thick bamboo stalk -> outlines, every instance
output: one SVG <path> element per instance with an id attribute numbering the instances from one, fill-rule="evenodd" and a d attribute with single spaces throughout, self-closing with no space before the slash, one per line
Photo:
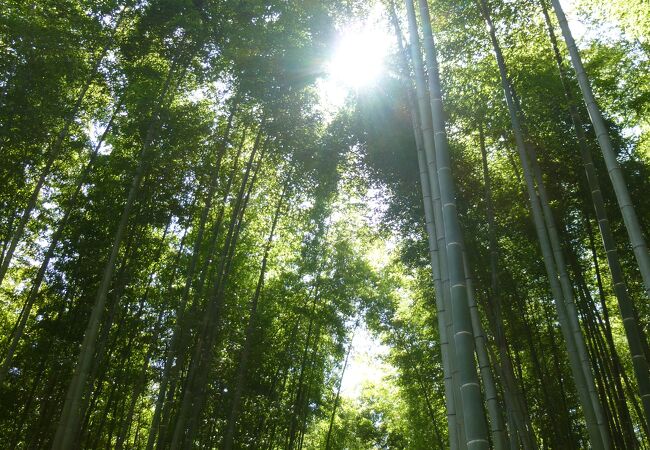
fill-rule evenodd
<path id="1" fill-rule="evenodd" d="M 578 81 L 579 86 L 599 143 L 618 203 L 639 268 L 646 289 L 646 297 L 650 299 L 650 254 L 625 181 L 623 172 L 617 160 L 607 127 L 603 119 L 601 111 L 596 101 L 579 52 L 559 0 L 552 0 L 552 4 L 556 14 Z"/>
<path id="2" fill-rule="evenodd" d="M 423 121 L 430 116 L 432 129 L 424 134 L 425 148 L 435 148 L 435 153 L 445 235 L 450 285 L 454 339 L 456 348 L 455 355 L 459 373 L 461 401 L 463 409 L 463 418 L 467 448 L 471 450 L 485 449 L 489 448 L 488 436 L 481 392 L 474 357 L 474 337 L 467 295 L 466 276 L 463 265 L 463 252 L 461 234 L 457 213 L 454 182 L 451 172 L 450 160 L 442 108 L 441 90 L 435 54 L 432 41 L 425 40 L 425 49 L 434 65 L 432 73 L 433 81 L 430 103 L 423 105 L 419 102 Z M 421 67 L 421 56 L 414 5 L 412 0 L 405 0 L 412 51 Z M 417 91 L 426 92 L 426 86 L 416 73 Z M 431 108 L 430 115 L 426 111 Z"/>
<path id="3" fill-rule="evenodd" d="M 492 443 L 495 449 L 507 449 L 509 440 L 501 412 L 503 408 L 499 403 L 496 386 L 487 349 L 487 338 L 481 320 L 480 315 L 473 291 L 473 279 L 468 266 L 466 253 L 463 258 L 466 276 L 466 281 L 468 289 L 468 301 L 473 330 L 475 338 L 475 344 L 481 379 L 483 383 L 490 422 L 490 431 L 492 438 Z"/>
<path id="4" fill-rule="evenodd" d="M 440 342 L 445 390 L 445 399 L 450 449 L 459 448 L 456 423 L 457 419 L 454 398 L 452 375 L 449 359 L 449 343 L 446 325 L 448 312 L 445 307 L 444 296 L 444 290 L 440 266 L 438 241 L 434 222 L 433 205 L 428 168 L 424 150 L 420 116 L 416 106 L 415 96 L 408 71 L 408 64 L 405 50 L 402 45 L 402 35 L 394 8 L 391 11 L 400 51 L 403 74 L 408 85 L 406 86 L 412 125 L 416 147 L 421 188 L 425 218 L 425 225 L 429 247 L 429 255 L 435 294 L 438 328 Z"/>
<path id="5" fill-rule="evenodd" d="M 474 336 L 480 375 L 483 382 L 488 410 L 490 430 L 494 447 L 498 449 L 506 449 L 508 439 L 500 407 L 498 400 L 496 387 L 486 347 L 487 342 L 476 303 L 474 299 L 473 284 L 466 255 L 463 249 L 463 266 L 465 271 L 467 291 L 467 298 Z M 426 0 L 419 0 L 419 8 L 422 25 L 429 92 L 435 93 L 440 82 L 435 77 L 437 70 L 437 63 L 435 59 L 435 47 L 428 6 Z M 432 117 L 436 117 L 436 104 L 432 102 Z M 434 124 L 434 133 L 438 132 Z M 464 249 L 464 244 L 461 237 L 461 243 Z M 436 149 L 438 144 L 436 141 Z"/>
<path id="6" fill-rule="evenodd" d="M 582 362 L 576 346 L 575 337 L 567 311 L 563 292 L 558 279 L 558 273 L 550 240 L 539 198 L 536 189 L 529 157 L 526 148 L 522 128 L 516 109 L 508 77 L 504 60 L 487 5 L 485 0 L 479 0 L 479 6 L 485 20 L 497 61 L 503 89 L 509 113 L 517 148 L 523 169 L 523 175 L 527 189 L 535 228 L 542 252 L 545 266 L 562 331 L 567 346 L 571 368 L 577 390 L 579 395 L 592 445 L 596 449 L 605 449 L 606 445 L 603 440 L 585 378 Z"/>
<path id="7" fill-rule="evenodd" d="M 419 52 L 419 42 L 416 34 L 412 34 L 410 49 L 416 85 L 415 94 L 417 101 L 417 111 L 422 142 L 424 160 L 432 205 L 433 225 L 432 236 L 435 236 L 438 262 L 442 287 L 442 303 L 441 316 L 444 320 L 444 331 L 448 348 L 448 362 L 451 381 L 450 396 L 453 409 L 448 409 L 448 419 L 454 419 L 455 424 L 450 427 L 450 446 L 466 449 L 465 425 L 463 419 L 463 405 L 461 400 L 459 372 L 455 358 L 456 352 L 455 340 L 449 338 L 454 335 L 452 315 L 449 273 L 448 268 L 446 243 L 439 184 L 438 180 L 431 115 L 426 87 L 422 58 Z M 413 41 L 414 37 L 417 45 L 416 47 Z"/>
<path id="8" fill-rule="evenodd" d="M 577 139 L 595 212 L 612 278 L 614 292 L 616 296 L 632 358 L 633 366 L 643 406 L 646 425 L 646 429 L 650 429 L 650 371 L 643 350 L 641 333 L 636 318 L 635 309 L 626 285 L 615 242 L 606 212 L 603 197 L 591 153 L 588 148 L 581 118 L 573 97 L 563 61 L 548 12 L 545 1 L 541 0 L 542 9 L 566 98 Z"/>

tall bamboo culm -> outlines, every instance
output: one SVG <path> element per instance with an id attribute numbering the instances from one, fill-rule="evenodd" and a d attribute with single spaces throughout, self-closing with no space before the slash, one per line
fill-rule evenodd
<path id="1" fill-rule="evenodd" d="M 508 445 L 508 438 L 501 412 L 502 408 L 498 400 L 496 386 L 487 351 L 487 339 L 481 321 L 478 308 L 475 299 L 472 280 L 463 242 L 462 235 L 459 235 L 463 252 L 463 267 L 465 272 L 467 292 L 467 298 L 473 330 L 479 366 L 479 372 L 484 387 L 489 418 L 490 431 L 494 448 L 499 449 L 505 449 Z M 427 72 L 427 78 L 430 95 L 432 116 L 435 120 L 437 116 L 443 116 L 441 109 L 441 91 L 436 56 L 436 52 L 427 0 L 418 0 L 424 46 L 425 61 Z M 436 127 L 434 121 L 434 131 L 436 135 L 440 132 Z M 444 132 L 444 123 L 441 123 L 442 128 Z M 436 148 L 440 143 L 435 142 Z"/>
<path id="2" fill-rule="evenodd" d="M 459 382 L 454 360 L 455 348 L 453 339 L 448 339 L 453 333 L 452 328 L 449 281 L 440 196 L 433 146 L 424 146 L 424 131 L 428 129 L 428 139 L 433 140 L 431 134 L 431 120 L 426 91 L 414 91 L 412 85 L 409 85 L 409 98 L 416 142 L 419 147 L 418 160 L 425 206 L 425 217 L 429 221 L 427 230 L 429 238 L 432 268 L 434 275 L 434 286 L 438 282 L 436 293 L 436 305 L 438 312 L 438 323 L 440 330 L 442 352 L 446 357 L 447 371 L 445 375 L 446 403 L 450 448 L 465 449 L 464 427 L 462 417 L 462 405 L 460 401 Z M 411 58 L 416 81 L 424 86 L 424 74 L 420 57 L 414 53 L 411 45 Z M 397 17 L 393 10 L 393 21 L 400 40 L 401 34 Z M 403 65 L 409 80 L 407 54 L 403 51 Z"/>
<path id="3" fill-rule="evenodd" d="M 564 64 L 546 5 L 545 0 L 540 0 L 542 9 L 564 91 L 579 147 L 589 189 L 592 199 L 594 209 L 612 278 L 613 288 L 618 304 L 632 358 L 636 378 L 643 406 L 647 427 L 650 428 L 650 374 L 647 361 L 643 350 L 641 332 L 637 322 L 633 304 L 626 285 L 615 242 L 606 212 L 599 181 L 583 128 L 583 124 L 572 93 Z"/>
<path id="4" fill-rule="evenodd" d="M 632 203 L 622 170 L 619 164 L 606 126 L 600 109 L 596 101 L 579 52 L 559 0 L 552 0 L 552 4 L 558 20 L 578 81 L 579 86 L 599 143 L 607 169 L 628 234 L 644 283 L 647 299 L 650 299 L 650 255 L 634 208 Z"/>
<path id="5" fill-rule="evenodd" d="M 460 393 L 465 431 L 465 440 L 468 450 L 489 449 L 488 433 L 474 355 L 474 337 L 468 300 L 460 225 L 458 219 L 456 206 L 454 181 L 451 172 L 448 146 L 445 132 L 438 71 L 434 70 L 433 90 L 430 94 L 430 102 L 418 101 L 423 126 L 427 117 L 431 117 L 431 122 L 422 127 L 425 147 L 433 148 L 435 152 L 435 159 L 442 206 L 442 216 L 445 235 L 450 288 L 451 308 L 455 349 L 454 359 L 457 364 L 460 384 Z M 414 5 L 412 0 L 405 0 L 409 26 L 409 33 L 414 61 L 414 65 L 422 66 L 420 45 Z M 419 99 L 424 99 L 427 91 L 425 82 L 416 72 L 416 88 L 419 92 Z M 426 113 L 430 107 L 430 114 Z"/>
<path id="6" fill-rule="evenodd" d="M 431 194 L 426 162 L 423 147 L 421 132 L 419 125 L 419 116 L 416 111 L 412 92 L 409 92 L 409 101 L 417 150 L 419 173 L 425 214 L 426 228 L 429 245 L 430 262 L 433 276 L 438 326 L 439 330 L 445 388 L 445 394 L 450 446 L 453 450 L 458 447 L 455 420 L 456 422 L 453 394 L 453 388 L 451 370 L 449 366 L 448 340 L 445 317 L 447 313 L 443 300 L 443 290 L 438 259 L 438 253 L 437 238 L 433 221 L 433 211 L 431 201 Z"/>
<path id="7" fill-rule="evenodd" d="M 571 369 L 582 407 L 591 443 L 594 449 L 601 449 L 608 448 L 607 429 L 603 431 L 602 420 L 598 420 L 593 399 L 586 376 L 591 376 L 590 371 L 586 371 L 584 353 L 579 350 L 576 336 L 581 330 L 575 328 L 576 321 L 571 319 L 570 314 L 576 312 L 574 307 L 571 312 L 567 307 L 566 291 L 561 284 L 556 260 L 557 254 L 553 249 L 549 230 L 546 225 L 552 222 L 549 217 L 545 217 L 535 184 L 531 162 L 525 143 L 522 126 L 517 111 L 508 77 L 505 63 L 491 18 L 489 9 L 485 0 L 479 0 L 478 5 L 485 20 L 497 61 L 503 90 L 510 117 L 516 144 L 523 170 L 524 179 L 526 184 L 536 231 L 542 252 L 544 262 L 556 308 L 560 325 L 567 347 Z"/>

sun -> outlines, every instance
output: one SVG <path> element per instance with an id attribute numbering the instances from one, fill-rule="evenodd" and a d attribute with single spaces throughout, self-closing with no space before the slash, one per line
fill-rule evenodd
<path id="1" fill-rule="evenodd" d="M 356 91 L 373 86 L 385 71 L 385 60 L 392 44 L 392 39 L 386 25 L 382 8 L 379 6 L 372 9 L 365 19 L 346 24 L 339 29 L 336 38 L 332 44 L 330 55 L 324 65 L 325 76 L 317 82 L 322 104 L 328 105 L 328 109 L 338 109 L 343 103 L 349 92 Z"/>
<path id="2" fill-rule="evenodd" d="M 372 24 L 367 23 L 355 24 L 342 32 L 337 40 L 332 58 L 327 65 L 326 70 L 332 81 L 347 88 L 357 89 L 373 83 L 380 76 L 384 69 L 384 59 L 386 55 L 386 49 L 388 45 L 386 32 Z"/>

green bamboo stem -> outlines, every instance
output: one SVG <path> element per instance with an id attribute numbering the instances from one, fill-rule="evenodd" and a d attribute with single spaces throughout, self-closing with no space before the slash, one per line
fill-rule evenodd
<path id="1" fill-rule="evenodd" d="M 432 202 L 426 160 L 424 153 L 418 115 L 412 96 L 413 92 L 409 91 L 409 102 L 412 108 L 413 124 L 417 153 L 421 187 L 425 214 L 426 229 L 428 238 L 430 262 L 433 276 L 438 325 L 443 366 L 443 371 L 445 390 L 445 396 L 450 448 L 454 449 L 458 448 L 456 424 L 456 416 L 451 369 L 449 361 L 449 345 L 445 318 L 447 313 L 443 299 L 443 288 L 438 258 L 439 254 L 437 240 L 433 218 Z"/>
<path id="2" fill-rule="evenodd" d="M 600 185 L 591 153 L 588 148 L 581 118 L 573 97 L 562 58 L 545 2 L 541 0 L 541 5 L 555 57 L 573 125 L 576 135 L 596 217 L 612 278 L 613 288 L 618 304 L 632 358 L 633 366 L 644 411 L 646 428 L 650 430 L 650 373 L 648 365 L 643 349 L 641 333 L 636 319 L 635 308 L 625 282 L 619 256 L 606 212 Z"/>
<path id="3" fill-rule="evenodd" d="M 452 385 L 446 387 L 450 399 L 447 405 L 448 421 L 454 419 L 449 424 L 450 441 L 452 448 L 465 449 L 464 428 L 462 418 L 462 404 L 460 400 L 458 373 L 454 359 L 451 355 L 455 355 L 455 345 L 454 340 L 448 337 L 453 335 L 449 283 L 444 226 L 442 222 L 442 208 L 440 200 L 440 191 L 437 178 L 431 123 L 431 115 L 426 94 L 426 88 L 415 90 L 414 95 L 417 99 L 417 109 L 413 98 L 413 109 L 415 116 L 418 120 L 418 134 L 423 152 L 418 155 L 421 175 L 427 177 L 422 186 L 425 191 L 428 187 L 429 203 L 431 205 L 432 227 L 427 233 L 433 238 L 432 244 L 437 252 L 437 261 L 431 261 L 437 265 L 440 276 L 440 288 L 441 292 L 436 299 L 439 312 L 439 326 L 447 344 L 448 364 L 447 382 Z M 425 86 L 421 56 L 414 50 L 415 46 L 410 45 L 411 57 L 417 86 Z M 395 15 L 394 22 L 398 23 Z M 428 145 L 424 144 L 428 139 Z"/>
<path id="4" fill-rule="evenodd" d="M 645 287 L 646 297 L 650 299 L 650 254 L 624 178 L 623 172 L 619 164 L 606 126 L 600 109 L 596 101 L 579 52 L 559 0 L 552 0 L 552 4 L 556 14 L 578 81 L 579 86 L 599 143 L 625 225 L 627 230 L 631 245 L 639 267 Z"/>
<path id="5" fill-rule="evenodd" d="M 423 119 L 427 117 L 427 108 L 431 107 L 431 133 L 424 132 L 425 148 L 434 148 L 440 194 L 445 235 L 450 285 L 451 308 L 455 346 L 455 357 L 458 368 L 460 384 L 460 392 L 467 447 L 471 450 L 485 449 L 489 448 L 488 435 L 485 416 L 474 356 L 474 338 L 467 296 L 466 276 L 463 265 L 463 253 L 460 226 L 457 213 L 454 182 L 451 172 L 449 152 L 444 124 L 439 76 L 436 63 L 433 73 L 433 86 L 429 105 L 420 103 L 420 112 Z M 405 0 L 412 51 L 421 66 L 420 44 L 417 32 L 417 25 L 413 0 Z M 416 76 L 417 90 L 426 94 L 426 88 L 421 77 Z M 425 47 L 435 61 L 432 42 L 425 42 Z"/>
<path id="6" fill-rule="evenodd" d="M 558 279 L 558 272 L 556 267 L 553 253 L 540 202 L 537 193 L 531 167 L 524 140 L 522 128 L 516 110 L 506 70 L 505 61 L 502 54 L 485 0 L 479 0 L 479 5 L 485 20 L 497 61 L 503 89 L 510 117 L 517 148 L 523 169 L 523 175 L 527 189 L 534 223 L 552 293 L 554 299 L 560 325 L 567 347 L 573 377 L 578 392 L 591 442 L 594 449 L 602 449 L 606 448 L 602 438 L 587 386 L 581 361 L 576 347 L 575 336 L 571 331 L 571 327 L 566 308 L 563 292 Z"/>
<path id="7" fill-rule="evenodd" d="M 573 286 L 569 277 L 568 272 L 557 229 L 544 183 L 533 146 L 529 146 L 528 150 L 534 177 L 537 184 L 540 202 L 559 276 L 560 284 L 563 294 L 571 331 L 574 335 L 577 350 L 583 372 L 586 385 L 593 407 L 597 423 L 606 448 L 611 447 L 611 437 L 607 425 L 605 413 L 596 388 L 593 372 L 583 333 L 579 321 L 573 293 Z"/>
<path id="8" fill-rule="evenodd" d="M 487 349 L 487 338 L 481 321 L 477 303 L 474 298 L 473 281 L 466 255 L 463 257 L 466 276 L 466 281 L 468 288 L 468 301 L 473 329 L 475 337 L 475 343 L 481 378 L 483 382 L 490 421 L 490 431 L 492 438 L 492 444 L 495 449 L 505 449 L 509 447 L 509 440 L 501 412 L 503 409 L 498 400 L 496 385 L 492 371 L 489 357 Z"/>

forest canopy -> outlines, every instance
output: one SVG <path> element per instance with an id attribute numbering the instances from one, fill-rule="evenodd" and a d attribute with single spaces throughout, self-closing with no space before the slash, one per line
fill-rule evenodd
<path id="1" fill-rule="evenodd" d="M 650 449 L 650 251 L 650 8 L 645 0 L 0 0 L 0 449 L 304 449 Z"/>

